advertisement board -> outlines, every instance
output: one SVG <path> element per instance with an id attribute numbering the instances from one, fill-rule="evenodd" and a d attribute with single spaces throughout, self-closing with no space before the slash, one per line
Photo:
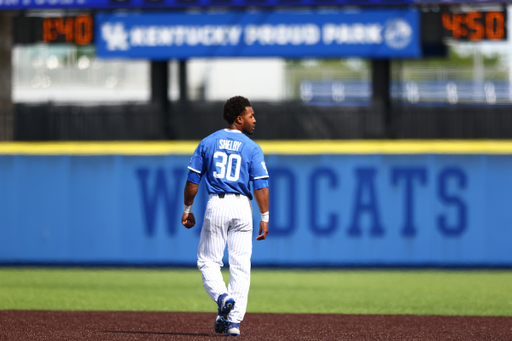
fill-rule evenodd
<path id="1" fill-rule="evenodd" d="M 162 13 L 98 13 L 95 18 L 97 55 L 101 58 L 134 58 L 158 60 L 177 59 L 185 59 L 193 57 L 273 57 L 296 58 L 323 57 L 409 58 L 416 58 L 421 56 L 419 24 L 419 11 L 408 9 L 381 9 L 383 10 L 347 11 L 334 10 L 296 11 L 272 11 L 197 13 L 178 13 L 174 12 Z"/>

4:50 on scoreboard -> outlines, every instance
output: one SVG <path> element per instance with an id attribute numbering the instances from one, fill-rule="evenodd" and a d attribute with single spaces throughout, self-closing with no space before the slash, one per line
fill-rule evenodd
<path id="1" fill-rule="evenodd" d="M 502 41 L 507 39 L 507 21 L 506 10 L 498 11 L 477 11 L 464 12 L 456 13 L 457 12 L 444 11 L 442 14 L 442 23 L 444 32 L 443 37 L 465 41 L 480 41 L 484 40 L 491 41 Z"/>

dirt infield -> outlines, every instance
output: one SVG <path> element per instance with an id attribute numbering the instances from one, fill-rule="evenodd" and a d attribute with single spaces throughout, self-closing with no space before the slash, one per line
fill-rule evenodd
<path id="1" fill-rule="evenodd" d="M 262 314 L 248 313 L 242 325 L 241 336 L 246 340 L 512 340 L 512 317 L 419 316 L 409 315 L 346 315 L 312 314 Z M 224 338 L 213 331 L 214 313 L 123 312 L 82 312 L 2 310 L 0 314 L 0 340 L 45 340 L 60 341 L 85 340 L 89 341 L 132 340 L 217 340 Z"/>

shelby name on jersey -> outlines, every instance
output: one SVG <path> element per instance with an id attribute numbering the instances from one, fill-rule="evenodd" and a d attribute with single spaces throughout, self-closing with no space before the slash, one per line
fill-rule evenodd
<path id="1" fill-rule="evenodd" d="M 242 144 L 243 143 L 239 141 L 229 140 L 220 139 L 218 148 L 221 149 L 233 151 L 239 151 L 240 147 Z"/>

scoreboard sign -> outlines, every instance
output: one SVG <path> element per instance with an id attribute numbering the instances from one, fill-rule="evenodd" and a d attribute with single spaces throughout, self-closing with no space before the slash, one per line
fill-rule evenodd
<path id="1" fill-rule="evenodd" d="M 507 39 L 507 15 L 506 8 L 502 10 L 496 10 L 486 11 L 476 10 L 464 12 L 460 11 L 444 11 L 442 14 L 442 23 L 444 31 L 443 37 L 461 41 L 470 41 L 474 42 L 483 41 L 502 41 Z"/>
<path id="2" fill-rule="evenodd" d="M 78 45 L 86 45 L 94 43 L 94 25 L 93 16 L 89 14 L 82 14 L 75 16 L 45 17 L 17 17 L 13 18 L 13 40 L 14 44 L 49 43 L 70 43 Z"/>

